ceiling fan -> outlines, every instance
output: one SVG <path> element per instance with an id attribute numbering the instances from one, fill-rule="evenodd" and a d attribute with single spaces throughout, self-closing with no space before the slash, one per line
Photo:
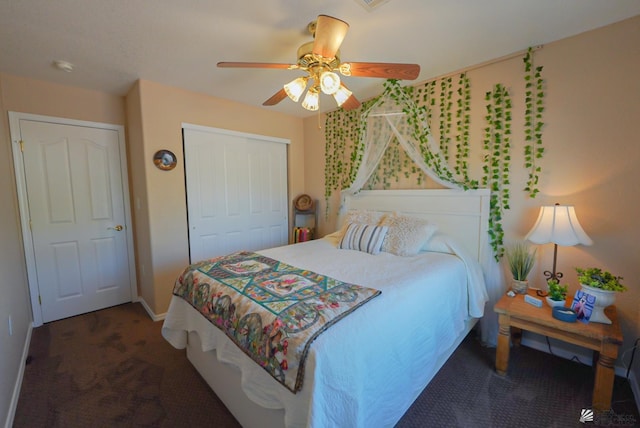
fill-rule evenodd
<path id="1" fill-rule="evenodd" d="M 314 37 L 313 41 L 304 44 L 298 48 L 296 64 L 248 62 L 219 62 L 217 66 L 223 68 L 249 68 L 298 69 L 308 72 L 307 76 L 299 77 L 284 85 L 285 86 L 262 104 L 266 106 L 276 105 L 287 96 L 296 103 L 299 99 L 311 81 L 302 105 L 305 109 L 313 111 L 318 110 L 320 92 L 333 96 L 337 104 L 345 110 L 357 109 L 361 104 L 358 100 L 339 78 L 338 72 L 344 76 L 386 78 L 404 80 L 413 80 L 417 78 L 420 71 L 420 66 L 416 64 L 386 63 L 372 62 L 341 62 L 339 48 L 349 28 L 349 24 L 339 19 L 326 15 L 319 15 L 316 21 L 310 23 L 307 28 Z"/>

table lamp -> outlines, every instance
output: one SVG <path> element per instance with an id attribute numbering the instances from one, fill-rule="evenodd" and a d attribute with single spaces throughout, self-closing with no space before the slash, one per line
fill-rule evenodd
<path id="1" fill-rule="evenodd" d="M 557 253 L 557 249 L 558 245 L 567 246 L 573 246 L 578 244 L 587 245 L 592 245 L 592 241 L 582 228 L 577 218 L 574 206 L 556 204 L 552 206 L 542 206 L 540 210 L 538 218 L 536 222 L 525 238 L 535 244 L 543 244 L 554 243 L 553 266 L 552 272 L 544 271 L 544 275 L 548 282 L 551 278 L 559 281 L 563 274 L 556 271 Z"/>

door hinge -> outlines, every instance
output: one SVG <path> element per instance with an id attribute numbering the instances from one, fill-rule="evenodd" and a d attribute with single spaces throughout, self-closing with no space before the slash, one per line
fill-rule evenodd
<path id="1" fill-rule="evenodd" d="M 19 141 L 20 147 L 21 152 L 25 151 L 24 150 L 24 142 L 25 141 L 21 140 Z"/>
<path id="2" fill-rule="evenodd" d="M 41 306 L 42 302 L 41 299 L 41 295 L 38 296 L 39 303 Z"/>

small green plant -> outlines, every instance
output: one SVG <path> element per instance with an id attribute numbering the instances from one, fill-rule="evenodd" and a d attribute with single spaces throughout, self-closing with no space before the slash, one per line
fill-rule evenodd
<path id="1" fill-rule="evenodd" d="M 548 286 L 548 295 L 551 300 L 558 301 L 565 301 L 568 290 L 568 285 L 561 285 L 557 279 L 551 279 L 547 282 Z"/>
<path id="2" fill-rule="evenodd" d="M 604 271 L 599 268 L 580 268 L 576 267 L 575 269 L 578 274 L 578 279 L 580 283 L 588 286 L 605 290 L 622 292 L 628 289 L 621 283 L 622 277 L 620 276 L 616 276 L 607 271 Z"/>
<path id="3" fill-rule="evenodd" d="M 535 262 L 535 256 L 536 250 L 531 251 L 527 245 L 523 243 L 519 243 L 510 247 L 506 250 L 506 254 L 510 270 L 514 280 L 523 281 L 527 279 L 527 277 L 531 271 Z"/>

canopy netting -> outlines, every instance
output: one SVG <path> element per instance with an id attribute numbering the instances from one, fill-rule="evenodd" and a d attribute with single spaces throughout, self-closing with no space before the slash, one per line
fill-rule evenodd
<path id="1" fill-rule="evenodd" d="M 424 109 L 417 106 L 412 97 L 407 94 L 397 81 L 390 80 L 386 82 L 384 92 L 371 106 L 362 113 L 360 139 L 355 148 L 357 161 L 352 165 L 355 169 L 350 185 L 342 190 L 341 195 L 355 194 L 362 190 L 378 166 L 391 142 L 395 139 L 410 158 L 421 171 L 443 187 L 464 189 L 477 188 L 479 184 L 475 181 L 461 181 L 455 177 L 430 130 Z M 492 308 L 505 290 L 503 275 L 487 243 L 485 258 L 481 262 L 489 295 L 489 301 L 486 306 L 484 316 L 481 321 L 482 340 L 486 343 L 495 344 L 497 340 L 497 320 Z"/>
<path id="2" fill-rule="evenodd" d="M 365 185 L 378 166 L 386 150 L 394 138 L 418 168 L 438 184 L 448 188 L 477 188 L 477 182 L 463 182 L 456 179 L 439 149 L 439 145 L 435 140 L 429 128 L 424 109 L 417 106 L 413 100 L 396 81 L 390 80 L 385 85 L 385 91 L 370 108 L 363 112 L 361 120 L 362 130 L 360 134 L 360 139 L 355 149 L 358 153 L 359 164 L 354 165 L 357 171 L 350 186 L 341 191 L 354 194 L 361 190 Z"/>

